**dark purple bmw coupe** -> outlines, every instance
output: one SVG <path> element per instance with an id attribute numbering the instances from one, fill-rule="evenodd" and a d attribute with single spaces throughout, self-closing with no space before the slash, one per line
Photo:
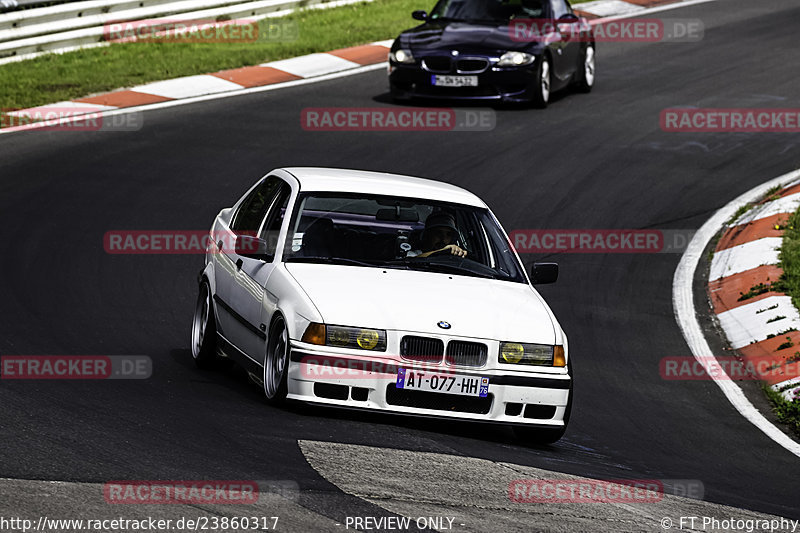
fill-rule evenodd
<path id="1" fill-rule="evenodd" d="M 574 13 L 567 0 L 439 0 L 430 14 L 416 10 L 411 16 L 425 23 L 401 33 L 392 46 L 389 58 L 389 78 L 392 98 L 397 100 L 416 98 L 495 100 L 506 102 L 530 102 L 539 108 L 547 105 L 553 92 L 573 84 L 585 92 L 591 91 L 595 78 L 595 38 L 588 21 Z"/>

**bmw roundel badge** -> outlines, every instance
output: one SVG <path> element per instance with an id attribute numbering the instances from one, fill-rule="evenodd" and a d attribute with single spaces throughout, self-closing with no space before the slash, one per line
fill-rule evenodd
<path id="1" fill-rule="evenodd" d="M 451 328 L 451 324 L 445 321 L 439 321 L 437 324 L 437 326 L 443 329 L 449 329 Z"/>

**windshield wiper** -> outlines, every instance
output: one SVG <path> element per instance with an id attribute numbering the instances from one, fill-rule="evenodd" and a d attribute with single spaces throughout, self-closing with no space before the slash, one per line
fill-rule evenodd
<path id="1" fill-rule="evenodd" d="M 373 267 L 377 266 L 376 264 L 352 259 L 337 257 L 309 256 L 299 256 L 297 257 L 290 257 L 286 259 L 286 262 L 324 263 L 329 264 L 351 265 Z"/>
<path id="2" fill-rule="evenodd" d="M 443 273 L 451 273 L 464 274 L 477 277 L 492 279 L 498 279 L 497 276 L 486 273 L 481 273 L 469 268 L 458 265 L 435 262 L 400 260 L 402 261 L 389 262 L 386 264 L 390 265 L 394 264 L 405 265 L 412 269 L 418 268 L 421 270 L 425 270 Z"/>

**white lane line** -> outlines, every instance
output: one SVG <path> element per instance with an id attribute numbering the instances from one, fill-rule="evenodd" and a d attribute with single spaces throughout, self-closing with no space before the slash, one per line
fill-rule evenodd
<path id="1" fill-rule="evenodd" d="M 647 9 L 646 8 L 620 0 L 598 0 L 574 5 L 575 9 L 603 17 L 617 15 L 624 15 L 632 13 L 638 13 Z"/>
<path id="2" fill-rule="evenodd" d="M 395 39 L 390 39 L 388 40 L 378 41 L 371 43 L 372 45 L 381 46 L 388 48 L 390 48 L 393 44 Z"/>
<path id="3" fill-rule="evenodd" d="M 244 86 L 210 75 L 195 75 L 151 83 L 134 87 L 131 90 L 141 93 L 150 94 L 168 98 L 187 98 L 223 92 L 242 89 Z"/>
<path id="4" fill-rule="evenodd" d="M 779 249 L 783 240 L 779 237 L 769 237 L 751 241 L 729 248 L 715 252 L 711 263 L 709 281 L 714 281 L 724 277 L 743 272 L 765 265 L 773 265 L 778 264 Z"/>
<path id="5" fill-rule="evenodd" d="M 79 112 L 84 111 L 89 113 L 113 110 L 117 109 L 116 107 L 103 105 L 71 101 L 64 101 L 15 111 L 10 111 L 6 113 L 10 116 L 25 116 L 46 114 L 48 112 Z"/>
<path id="6" fill-rule="evenodd" d="M 789 195 L 753 208 L 748 211 L 735 221 L 735 225 L 740 225 L 749 223 L 761 219 L 778 214 L 793 213 L 800 207 L 800 193 Z"/>
<path id="7" fill-rule="evenodd" d="M 766 340 L 771 335 L 776 335 L 789 329 L 794 328 L 800 330 L 800 314 L 794 306 L 791 297 L 776 295 L 720 313 L 717 316 L 732 346 L 737 349 L 755 342 Z"/>
<path id="8" fill-rule="evenodd" d="M 270 62 L 259 65 L 265 67 L 270 67 L 281 70 L 288 73 L 305 78 L 314 77 L 331 73 L 355 68 L 360 66 L 359 64 L 327 53 L 316 53 L 308 55 Z"/>
<path id="9" fill-rule="evenodd" d="M 746 192 L 719 210 L 698 230 L 683 255 L 673 277 L 673 303 L 676 320 L 693 355 L 705 367 L 721 367 L 706 340 L 705 335 L 698 321 L 693 296 L 693 277 L 703 252 L 710 241 L 741 206 L 758 200 L 772 188 L 783 184 L 788 185 L 800 177 L 800 171 L 794 171 L 771 180 Z M 750 403 L 739 386 L 725 375 L 710 374 L 730 402 L 739 413 L 779 445 L 800 458 L 800 444 L 793 440 L 772 424 Z"/>
<path id="10" fill-rule="evenodd" d="M 386 62 L 377 64 L 369 65 L 350 70 L 317 77 L 286 82 L 250 88 L 169 101 L 151 104 L 122 108 L 100 113 L 99 116 L 112 116 L 167 108 L 207 101 L 227 98 L 275 90 L 346 77 L 367 72 L 386 68 Z M 57 125 L 62 125 L 81 120 L 81 116 L 62 118 Z M 22 130 L 0 128 L 0 134 L 8 134 Z M 25 129 L 29 130 L 41 128 L 47 124 L 31 124 Z M 50 127 L 54 126 L 51 122 Z"/>
<path id="11" fill-rule="evenodd" d="M 602 24 L 608 22 L 616 20 L 637 17 L 665 11 L 702 4 L 718 1 L 716 0 L 688 0 L 688 1 L 649 8 L 647 8 L 643 11 L 638 11 L 631 13 L 619 15 L 611 15 L 607 17 L 596 19 L 589 20 L 590 25 Z M 576 4 L 575 8 L 580 10 L 581 4 Z"/>

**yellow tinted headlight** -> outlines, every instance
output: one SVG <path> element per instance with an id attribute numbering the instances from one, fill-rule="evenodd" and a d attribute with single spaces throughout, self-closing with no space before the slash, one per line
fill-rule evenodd
<path id="1" fill-rule="evenodd" d="M 522 358 L 524 354 L 524 349 L 522 345 L 518 343 L 502 343 L 501 348 L 501 362 L 511 363 L 514 364 L 519 362 Z"/>
<path id="2" fill-rule="evenodd" d="M 361 330 L 358 335 L 356 339 L 357 345 L 363 349 L 371 350 L 374 349 L 377 345 L 380 339 L 379 333 L 374 330 Z"/>
<path id="3" fill-rule="evenodd" d="M 566 366 L 565 354 L 563 346 L 559 346 L 527 343 L 501 342 L 498 360 L 500 363 L 530 365 L 543 366 Z"/>
<path id="4" fill-rule="evenodd" d="M 337 328 L 331 331 L 328 336 L 329 343 L 336 346 L 347 346 L 350 341 L 350 336 L 346 330 Z"/>
<path id="5" fill-rule="evenodd" d="M 373 329 L 326 325 L 326 345 L 348 348 L 359 349 L 374 351 L 386 351 L 386 331 Z"/>

